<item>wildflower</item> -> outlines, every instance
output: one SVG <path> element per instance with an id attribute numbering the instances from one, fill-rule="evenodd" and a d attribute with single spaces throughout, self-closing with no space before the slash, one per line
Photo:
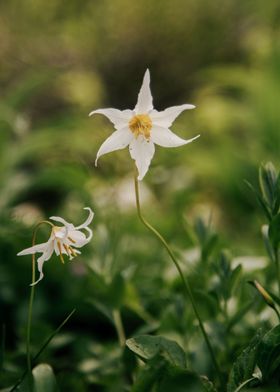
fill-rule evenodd
<path id="1" fill-rule="evenodd" d="M 67 255 L 71 259 L 81 253 L 77 248 L 80 248 L 87 244 L 92 238 L 92 230 L 88 227 L 93 218 L 94 214 L 90 208 L 88 207 L 83 208 L 89 211 L 89 215 L 85 222 L 77 227 L 60 217 L 53 216 L 48 219 L 62 224 L 64 226 L 57 226 L 53 224 L 50 236 L 47 242 L 35 245 L 22 251 L 17 254 L 19 256 L 38 253 L 42 253 L 42 255 L 37 259 L 38 269 L 40 275 L 38 279 L 33 285 L 38 283 L 43 277 L 43 265 L 45 261 L 49 260 L 53 253 L 60 257 L 62 263 L 64 263 L 64 259 L 63 255 Z M 85 230 L 88 234 L 86 237 L 85 233 L 81 230 Z"/>
<path id="2" fill-rule="evenodd" d="M 97 166 L 98 159 L 103 155 L 110 152 L 122 149 L 129 146 L 130 155 L 135 161 L 138 171 L 138 180 L 142 180 L 147 172 L 155 152 L 155 148 L 154 144 L 164 147 L 176 147 L 187 144 L 199 137 L 199 135 L 189 140 L 184 140 L 173 133 L 169 128 L 177 117 L 185 110 L 195 108 L 194 105 L 187 104 L 171 107 L 161 111 L 153 110 L 153 99 L 150 89 L 150 74 L 148 69 L 144 76 L 143 82 L 138 96 L 138 100 L 134 110 L 125 110 L 121 111 L 113 108 L 93 110 L 89 115 L 98 114 L 105 115 L 113 124 L 116 130 L 101 146 L 97 154 L 95 165 Z"/>

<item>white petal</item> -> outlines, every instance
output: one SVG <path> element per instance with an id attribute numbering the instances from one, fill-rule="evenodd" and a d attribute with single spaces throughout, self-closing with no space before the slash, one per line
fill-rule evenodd
<path id="1" fill-rule="evenodd" d="M 148 69 L 147 69 L 144 76 L 142 85 L 139 93 L 137 103 L 134 110 L 135 110 L 136 114 L 143 114 L 147 113 L 153 109 L 153 99 L 150 88 L 150 74 Z"/>
<path id="2" fill-rule="evenodd" d="M 70 230 L 69 235 L 67 241 L 65 241 L 66 244 L 75 247 L 81 247 L 88 243 L 88 239 L 85 234 L 81 231 L 75 230 L 71 231 Z M 85 228 L 86 229 L 90 230 L 91 229 Z M 74 241 L 71 241 L 72 240 Z"/>
<path id="3" fill-rule="evenodd" d="M 151 132 L 151 140 L 156 144 L 163 147 L 176 147 L 184 145 L 189 143 L 193 141 L 199 137 L 201 135 L 197 135 L 196 137 L 186 140 L 181 138 L 168 129 L 163 127 L 155 126 L 153 126 Z"/>
<path id="4" fill-rule="evenodd" d="M 155 150 L 155 149 L 154 145 L 152 141 L 148 141 L 143 137 L 139 136 L 136 140 L 135 137 L 133 140 L 130 144 L 129 148 L 131 156 L 135 161 L 138 171 L 138 180 L 142 180 L 149 168 L 151 160 L 153 157 Z"/>
<path id="5" fill-rule="evenodd" d="M 193 105 L 187 104 L 183 104 L 185 105 L 176 106 L 168 108 L 163 111 L 159 112 L 155 110 L 149 114 L 151 118 L 153 124 L 167 128 L 171 126 L 175 119 L 184 111 L 189 109 L 193 109 L 196 107 Z"/>
<path id="6" fill-rule="evenodd" d="M 71 226 L 71 223 L 67 222 L 66 220 L 61 217 L 56 216 L 52 216 L 48 219 L 54 220 L 53 221 L 61 223 L 65 226 L 68 227 L 66 226 Z"/>
<path id="7" fill-rule="evenodd" d="M 46 243 L 39 244 L 23 250 L 17 254 L 17 256 L 21 256 L 25 255 L 32 254 L 39 252 L 44 252 L 47 246 L 48 246 L 48 242 L 44 242 Z"/>
<path id="8" fill-rule="evenodd" d="M 105 109 L 99 109 L 91 112 L 89 115 L 90 116 L 94 114 L 101 114 L 107 117 L 114 125 L 116 129 L 121 129 L 125 127 L 128 123 L 133 114 L 132 110 L 127 110 L 121 111 L 117 109 L 109 108 Z"/>
<path id="9" fill-rule="evenodd" d="M 87 241 L 88 243 L 91 239 L 93 235 L 93 233 L 91 229 L 87 227 L 83 228 L 89 233 L 89 236 L 87 237 Z"/>
<path id="10" fill-rule="evenodd" d="M 128 128 L 124 128 L 124 129 L 113 132 L 103 143 L 99 149 L 97 153 L 95 164 L 97 167 L 97 162 L 99 158 L 103 155 L 113 151 L 119 150 L 125 148 L 130 142 L 133 138 L 133 134 L 132 133 Z"/>
<path id="11" fill-rule="evenodd" d="M 86 228 L 91 222 L 94 216 L 94 214 L 90 207 L 85 207 L 84 210 L 88 210 L 89 211 L 89 215 L 85 222 L 74 229 L 80 230 L 78 229 Z"/>
<path id="12" fill-rule="evenodd" d="M 53 246 L 53 242 L 49 242 L 46 250 L 37 260 L 37 265 L 39 273 L 39 278 L 33 283 L 29 286 L 33 286 L 36 285 L 39 281 L 43 279 L 44 276 L 43 271 L 43 266 L 45 261 L 49 260 L 54 250 Z"/>

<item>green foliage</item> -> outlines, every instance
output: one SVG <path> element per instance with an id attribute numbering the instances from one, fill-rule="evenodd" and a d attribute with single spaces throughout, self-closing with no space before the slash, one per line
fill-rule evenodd
<path id="1" fill-rule="evenodd" d="M 101 159 L 98 168 L 93 167 L 97 150 L 113 128 L 109 121 L 100 117 L 88 119 L 89 110 L 101 107 L 133 108 L 145 68 L 150 68 L 156 110 L 186 102 L 197 104 L 197 109 L 182 114 L 171 127 L 184 139 L 201 132 L 201 138 L 191 145 L 176 149 L 157 148 L 150 170 L 141 185 L 144 215 L 151 220 L 172 246 L 192 287 L 195 299 L 225 378 L 229 375 L 229 390 L 233 391 L 254 374 L 256 362 L 263 370 L 263 386 L 258 380 L 248 383 L 243 391 L 279 390 L 277 375 L 279 361 L 277 317 L 248 285 L 247 280 L 259 280 L 278 306 L 280 305 L 275 268 L 280 242 L 279 112 L 280 92 L 279 0 L 242 2 L 234 0 L 207 2 L 203 0 L 143 1 L 116 0 L 92 1 L 27 0 L 20 2 L 0 1 L 1 70 L 0 80 L 0 329 L 7 331 L 1 337 L 0 370 L 0 389 L 9 391 L 26 369 L 25 350 L 25 329 L 31 265 L 29 257 L 17 258 L 16 254 L 31 243 L 32 229 L 37 222 L 52 215 L 60 215 L 74 222 L 80 222 L 82 208 L 89 204 L 96 213 L 92 226 L 94 233 L 93 240 L 77 259 L 63 265 L 54 257 L 45 264 L 45 278 L 36 288 L 32 329 L 32 355 L 36 355 L 42 344 L 70 310 L 77 307 L 77 312 L 41 354 L 40 361 L 51 364 L 53 369 L 36 367 L 38 359 L 34 360 L 35 381 L 57 385 L 61 391 L 97 392 L 160 391 L 225 391 L 225 385 L 220 385 L 189 302 L 183 296 L 183 287 L 165 252 L 137 220 L 133 190 L 133 164 L 127 151 L 115 152 Z M 133 350 L 119 346 L 113 312 L 117 310 L 121 315 L 124 330 Z M 247 345 L 260 327 L 267 333 L 258 345 L 258 338 Z M 262 229 L 265 249 L 260 239 L 260 226 L 266 222 Z M 250 189 L 244 185 L 243 178 L 249 179 Z M 135 354 L 146 361 L 140 366 Z M 44 241 L 48 233 L 42 231 L 39 235 Z M 20 389 L 29 390 L 25 380 Z M 258 208 L 264 213 L 261 219 Z"/>
<path id="2" fill-rule="evenodd" d="M 148 360 L 155 356 L 158 352 L 162 353 L 167 360 L 174 366 L 179 366 L 183 368 L 186 366 L 186 358 L 185 353 L 181 347 L 175 342 L 165 338 L 161 336 L 155 336 L 143 335 L 135 338 L 128 339 L 126 343 L 129 349 L 133 351 L 136 354 L 142 359 Z"/>
<path id="3" fill-rule="evenodd" d="M 280 326 L 278 325 L 271 330 L 265 334 L 260 343 L 258 349 L 257 359 L 257 363 L 261 371 L 262 375 L 263 382 L 265 383 L 269 380 L 271 381 L 274 376 L 279 382 L 280 351 Z"/>
<path id="4" fill-rule="evenodd" d="M 262 336 L 262 332 L 258 331 L 255 337 L 251 340 L 250 344 L 246 347 L 238 357 L 234 363 L 230 373 L 227 388 L 227 392 L 235 392 L 240 385 L 247 380 L 251 379 L 256 365 L 257 358 L 258 352 L 258 348 L 260 344 Z"/>

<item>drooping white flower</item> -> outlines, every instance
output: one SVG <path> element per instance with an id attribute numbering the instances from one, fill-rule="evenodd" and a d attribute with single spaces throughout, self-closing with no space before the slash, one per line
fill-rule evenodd
<path id="1" fill-rule="evenodd" d="M 88 227 L 92 220 L 94 215 L 93 211 L 88 207 L 83 208 L 89 211 L 89 215 L 85 222 L 77 227 L 60 217 L 53 216 L 48 219 L 62 224 L 62 226 L 53 225 L 50 236 L 47 242 L 35 245 L 20 252 L 16 255 L 20 256 L 38 253 L 43 253 L 37 260 L 38 270 L 40 275 L 37 281 L 33 285 L 38 283 L 43 277 L 43 266 L 45 261 L 49 260 L 53 253 L 60 257 L 61 261 L 64 263 L 63 255 L 67 255 L 71 259 L 81 253 L 77 248 L 80 248 L 87 244 L 92 238 L 92 230 Z M 82 230 L 86 231 L 88 234 L 87 237 Z"/>
<path id="2" fill-rule="evenodd" d="M 111 108 L 94 110 L 88 115 L 99 114 L 105 115 L 113 124 L 116 130 L 110 137 L 105 140 L 98 151 L 95 164 L 96 165 L 99 158 L 103 155 L 110 152 L 122 149 L 129 146 L 130 155 L 135 161 L 138 171 L 138 180 L 142 180 L 148 170 L 152 158 L 155 152 L 155 148 L 154 144 L 164 147 L 178 147 L 189 143 L 199 137 L 199 135 L 191 139 L 185 140 L 174 134 L 169 128 L 177 117 L 185 110 L 195 108 L 195 105 L 185 104 L 168 108 L 162 111 L 158 111 L 153 108 L 153 99 L 150 88 L 150 74 L 148 69 L 144 76 L 143 82 L 138 96 L 138 100 L 134 110 L 120 110 Z"/>

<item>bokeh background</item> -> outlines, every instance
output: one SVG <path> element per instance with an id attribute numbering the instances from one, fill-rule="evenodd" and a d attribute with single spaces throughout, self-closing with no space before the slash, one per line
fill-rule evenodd
<path id="1" fill-rule="evenodd" d="M 54 257 L 45 266 L 46 277 L 36 288 L 33 341 L 35 352 L 43 339 L 76 307 L 78 311 L 42 357 L 54 367 L 62 390 L 87 391 L 94 386 L 96 391 L 122 391 L 124 381 L 114 327 L 110 319 L 110 310 L 120 308 L 128 337 L 142 329 L 147 332 L 159 332 L 175 339 L 188 349 L 192 359 L 205 373 L 209 368 L 209 360 L 194 325 L 190 308 L 182 319 L 183 302 L 180 283 L 165 252 L 137 220 L 133 189 L 133 164 L 127 149 L 101 157 L 98 169 L 93 166 L 99 145 L 113 132 L 112 124 L 102 116 L 88 117 L 90 111 L 100 107 L 133 108 L 146 68 L 150 69 L 154 105 L 158 110 L 185 103 L 196 104 L 196 110 L 184 112 L 171 128 L 181 137 L 188 138 L 200 133 L 202 137 L 190 145 L 175 149 L 157 148 L 150 170 L 141 184 L 141 194 L 144 213 L 164 234 L 181 257 L 185 270 L 191 274 L 193 285 L 200 291 L 201 303 L 205 303 L 204 293 L 215 291 L 214 265 L 222 248 L 230 248 L 234 266 L 242 259 L 245 272 L 239 284 L 235 304 L 252 298 L 252 293 L 245 283 L 254 268 L 268 269 L 259 228 L 265 220 L 259 212 L 254 196 L 245 183 L 244 178 L 256 185 L 259 163 L 270 160 L 279 165 L 280 135 L 280 5 L 279 0 L 250 0 L 246 1 L 226 0 L 141 0 L 137 2 L 126 0 L 23 0 L 0 1 L 0 292 L 2 343 L 6 347 L 1 358 L 6 370 L 1 376 L 2 387 L 9 386 L 24 367 L 24 338 L 31 269 L 29 257 L 16 257 L 17 252 L 30 245 L 33 227 L 38 221 L 53 215 L 61 216 L 78 225 L 87 217 L 83 206 L 90 206 L 95 212 L 93 241 L 77 260 L 63 265 Z M 256 318 L 254 309 L 248 312 L 242 329 L 237 326 L 230 342 L 231 356 L 223 359 L 227 371 L 237 350 L 251 333 Z M 213 327 L 217 348 L 229 334 L 216 325 L 215 301 L 210 296 L 203 315 Z M 206 238 L 212 238 L 209 262 L 200 255 L 199 247 Z M 40 240 L 44 240 L 49 233 L 42 231 Z M 270 323 L 270 315 L 263 315 L 264 321 Z M 211 235 L 207 224 L 211 220 Z"/>

